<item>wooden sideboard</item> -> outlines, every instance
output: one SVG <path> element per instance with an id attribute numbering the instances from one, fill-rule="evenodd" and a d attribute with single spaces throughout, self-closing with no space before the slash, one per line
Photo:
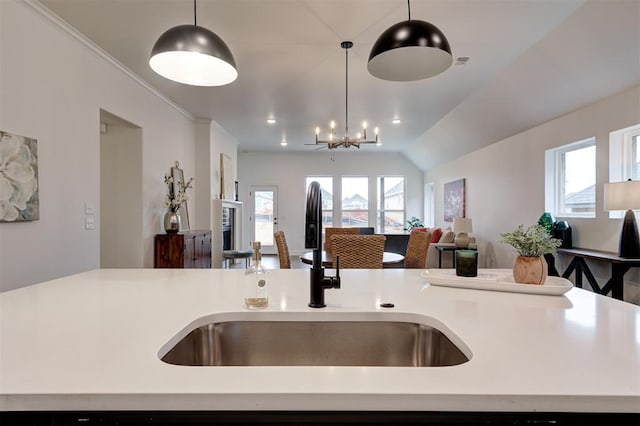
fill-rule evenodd
<path id="1" fill-rule="evenodd" d="M 159 234 L 155 235 L 154 262 L 154 268 L 211 268 L 211 240 L 212 234 L 210 230 L 192 230 L 171 234 Z"/>

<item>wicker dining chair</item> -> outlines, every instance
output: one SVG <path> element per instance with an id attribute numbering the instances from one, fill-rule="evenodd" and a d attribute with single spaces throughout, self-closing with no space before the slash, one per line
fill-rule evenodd
<path id="1" fill-rule="evenodd" d="M 422 269 L 426 268 L 428 247 L 431 241 L 431 233 L 427 230 L 422 232 L 411 232 L 408 242 L 405 257 L 405 268 L 417 268 Z"/>
<path id="2" fill-rule="evenodd" d="M 383 235 L 333 235 L 331 238 L 333 250 L 334 267 L 335 265 L 335 259 L 339 256 L 339 264 L 340 268 L 351 269 L 379 269 L 383 267 L 383 260 L 384 248 L 386 237 Z"/>
<path id="3" fill-rule="evenodd" d="M 359 228 L 352 228 L 330 227 L 326 227 L 325 230 L 325 238 L 324 249 L 331 258 L 333 254 L 332 249 L 332 242 L 331 237 L 334 235 L 340 235 L 344 234 L 351 235 L 359 235 L 360 231 Z"/>
<path id="4" fill-rule="evenodd" d="M 280 266 L 281 269 L 291 269 L 291 261 L 289 251 L 284 232 L 281 230 L 274 232 L 274 237 L 277 247 Z"/>

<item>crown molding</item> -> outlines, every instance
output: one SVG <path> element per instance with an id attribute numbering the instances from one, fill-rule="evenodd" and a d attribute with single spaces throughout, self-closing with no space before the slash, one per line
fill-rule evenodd
<path id="1" fill-rule="evenodd" d="M 183 108 L 174 102 L 165 95 L 119 61 L 91 40 L 70 25 L 37 0 L 24 0 L 23 2 L 31 7 L 36 11 L 70 35 L 91 50 L 97 55 L 105 60 L 141 86 L 149 91 L 190 120 L 195 120 L 194 116 Z"/>

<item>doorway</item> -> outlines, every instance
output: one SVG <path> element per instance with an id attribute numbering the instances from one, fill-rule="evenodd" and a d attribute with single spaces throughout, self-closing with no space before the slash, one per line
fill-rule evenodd
<path id="1" fill-rule="evenodd" d="M 250 186 L 250 194 L 249 192 L 251 207 L 249 220 L 251 232 L 250 236 L 252 241 L 261 241 L 262 253 L 267 254 L 277 254 L 277 249 L 275 245 L 274 234 L 278 229 L 278 207 L 278 192 L 276 186 Z"/>
<path id="2" fill-rule="evenodd" d="M 100 111 L 100 268 L 143 268 L 143 239 L 142 172 L 142 129 L 104 110 Z"/>

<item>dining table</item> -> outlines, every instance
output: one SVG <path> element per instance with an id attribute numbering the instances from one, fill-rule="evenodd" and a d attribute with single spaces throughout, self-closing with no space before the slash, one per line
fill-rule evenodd
<path id="1" fill-rule="evenodd" d="M 383 254 L 383 268 L 387 268 L 396 267 L 402 265 L 404 261 L 405 257 L 400 254 L 392 252 L 386 252 L 386 250 Z M 328 268 L 333 268 L 333 260 L 327 252 L 323 250 L 322 253 L 322 263 L 323 267 Z M 301 262 L 307 264 L 312 265 L 313 261 L 313 251 L 309 251 L 300 256 Z"/>

